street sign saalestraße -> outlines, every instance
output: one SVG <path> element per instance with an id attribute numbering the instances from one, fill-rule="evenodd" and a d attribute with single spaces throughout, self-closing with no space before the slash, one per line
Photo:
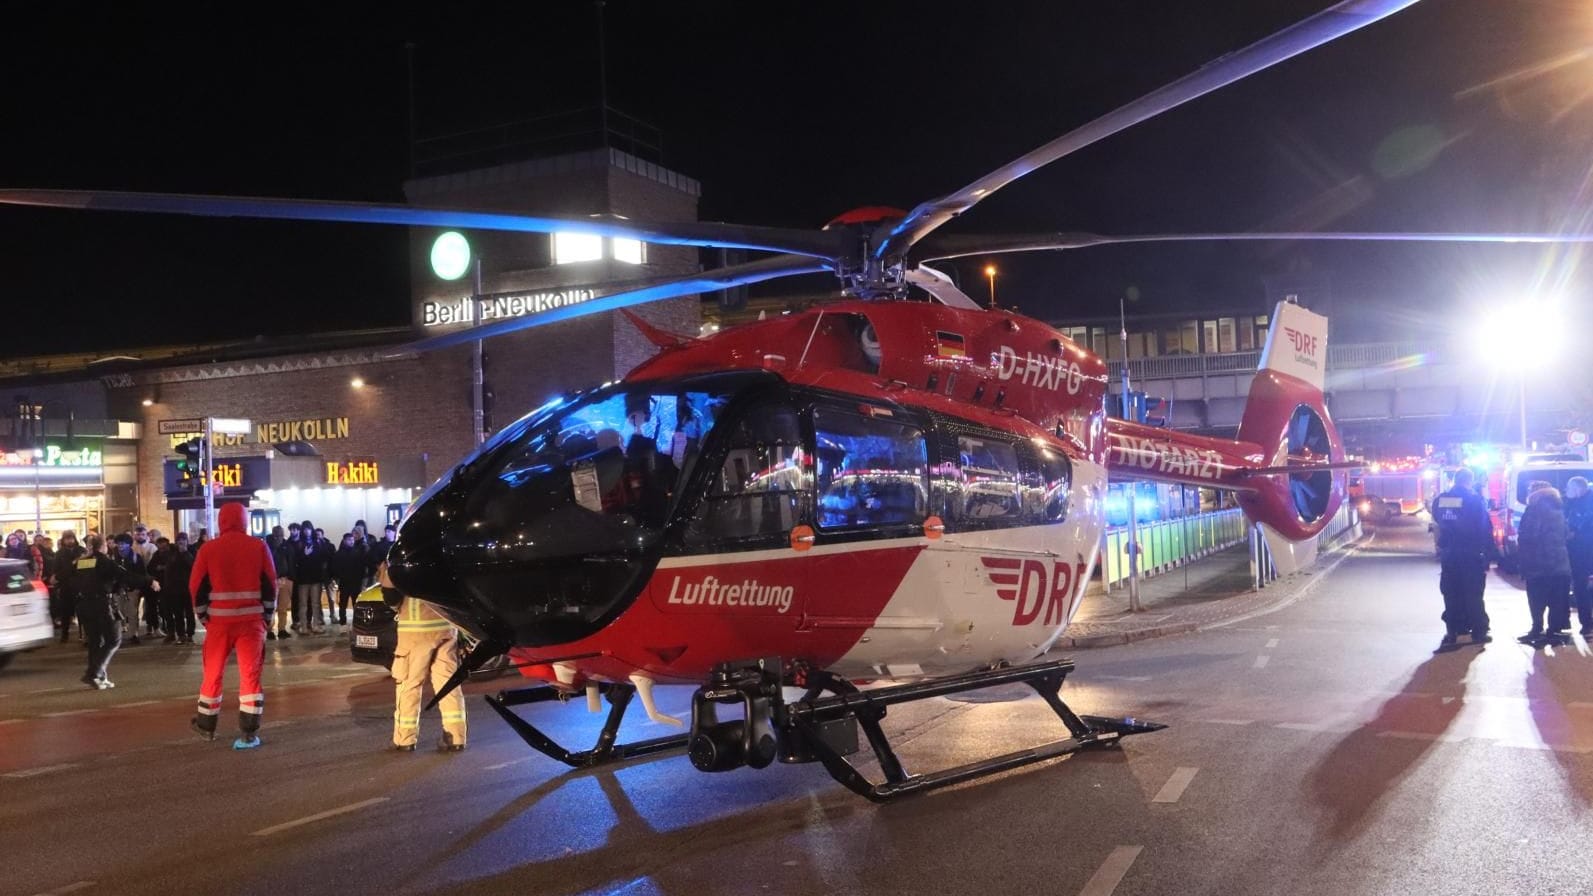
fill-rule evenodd
<path id="1" fill-rule="evenodd" d="M 175 419 L 161 420 L 157 422 L 157 433 L 163 435 L 168 435 L 192 433 L 201 433 L 204 429 L 204 419 L 195 418 L 193 419 Z"/>

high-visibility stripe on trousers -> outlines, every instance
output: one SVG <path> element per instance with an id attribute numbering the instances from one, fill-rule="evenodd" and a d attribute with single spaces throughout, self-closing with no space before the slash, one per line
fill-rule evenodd
<path id="1" fill-rule="evenodd" d="M 203 650 L 203 675 L 199 701 L 201 715 L 218 715 L 222 701 L 223 677 L 228 657 L 236 651 L 240 676 L 239 728 L 247 733 L 257 730 L 263 713 L 264 698 L 261 680 L 265 634 L 265 624 L 258 607 L 252 616 L 213 618 L 207 627 Z"/>
<path id="2" fill-rule="evenodd" d="M 414 745 L 418 742 L 423 687 L 429 677 L 434 692 L 439 691 L 459 666 L 457 634 L 451 628 L 442 632 L 399 632 L 392 673 L 397 682 L 396 691 L 393 740 L 396 745 Z M 454 689 L 439 702 L 444 729 L 455 744 L 463 745 L 468 741 L 463 689 Z"/>

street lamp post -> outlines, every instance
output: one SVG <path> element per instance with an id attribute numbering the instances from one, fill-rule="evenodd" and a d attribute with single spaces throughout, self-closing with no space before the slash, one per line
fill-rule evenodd
<path id="1" fill-rule="evenodd" d="M 989 285 L 989 306 L 992 310 L 996 307 L 995 296 L 995 288 L 994 284 L 997 271 L 996 267 L 992 264 L 987 264 L 984 269 Z"/>

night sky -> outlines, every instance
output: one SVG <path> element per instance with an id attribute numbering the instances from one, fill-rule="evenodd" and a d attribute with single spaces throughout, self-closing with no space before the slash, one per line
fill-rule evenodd
<path id="1" fill-rule="evenodd" d="M 662 128 L 664 164 L 703 181 L 702 218 L 815 228 L 846 209 L 874 203 L 912 208 L 1212 59 L 1330 5 L 1322 0 L 1222 0 L 1218 2 L 1026 0 L 1006 3 L 671 3 L 612 0 L 606 5 L 609 102 Z M 1583 0 L 1427 0 L 1393 18 L 1101 143 L 1007 187 L 946 231 L 1081 230 L 1110 233 L 1256 229 L 1589 230 L 1593 119 L 1593 9 Z M 0 186 L 140 190 L 399 202 L 408 168 L 408 42 L 414 42 L 414 127 L 422 138 L 593 104 L 598 100 L 596 9 L 589 0 L 439 5 L 436 17 L 403 17 L 390 6 L 269 6 L 269 19 L 225 23 L 214 5 L 138 9 L 60 6 L 8 24 L 0 108 Z M 111 348 L 408 324 L 407 237 L 402 228 L 233 221 L 0 208 L 0 281 L 8 354 Z M 999 298 L 1037 316 L 1108 314 L 1132 286 L 1144 311 L 1255 306 L 1279 278 L 1319 283 L 1335 314 L 1353 321 L 1381 313 L 1410 328 L 1448 327 L 1484 299 L 1553 287 L 1584 306 L 1593 290 L 1577 253 L 1534 248 L 1265 245 L 1106 248 L 1000 261 Z M 969 292 L 984 294 L 976 258 L 961 263 Z M 823 280 L 768 289 L 822 288 Z"/>

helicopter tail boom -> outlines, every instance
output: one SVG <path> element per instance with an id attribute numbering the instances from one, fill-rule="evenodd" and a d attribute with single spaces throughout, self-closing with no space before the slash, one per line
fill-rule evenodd
<path id="1" fill-rule="evenodd" d="M 1318 534 L 1341 505 L 1343 489 L 1337 472 L 1348 468 L 1340 437 L 1328 414 L 1323 390 L 1327 342 L 1327 319 L 1291 302 L 1280 302 L 1274 313 L 1259 368 L 1251 386 L 1236 440 L 1200 436 L 1113 419 L 1108 423 L 1108 467 L 1112 475 L 1234 490 L 1247 515 L 1284 543 L 1306 542 Z"/>

